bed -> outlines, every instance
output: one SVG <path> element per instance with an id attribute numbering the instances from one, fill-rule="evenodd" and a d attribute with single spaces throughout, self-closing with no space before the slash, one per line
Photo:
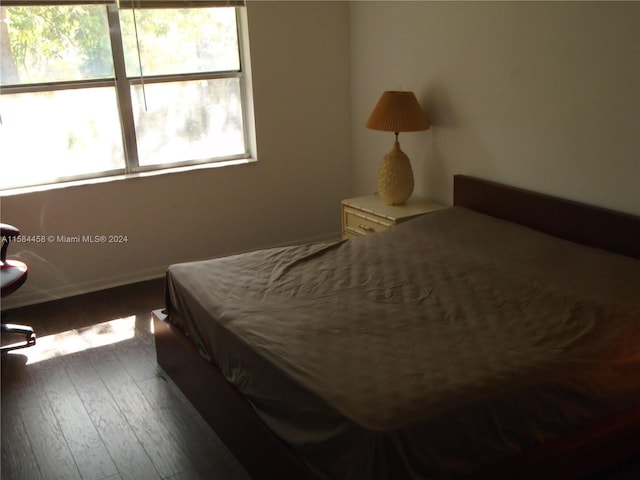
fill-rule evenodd
<path id="1" fill-rule="evenodd" d="M 165 312 L 153 312 L 158 362 L 181 389 L 254 478 L 330 479 L 435 478 L 572 478 L 593 474 L 634 460 L 640 449 L 640 218 L 576 203 L 462 175 L 454 176 L 454 206 L 365 238 L 270 249 L 201 262 L 172 265 L 167 272 Z"/>

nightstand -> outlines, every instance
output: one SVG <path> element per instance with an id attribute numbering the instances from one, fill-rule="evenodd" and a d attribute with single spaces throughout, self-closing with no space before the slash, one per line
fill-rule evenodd
<path id="1" fill-rule="evenodd" d="M 447 208 L 447 206 L 415 197 L 411 197 L 406 204 L 398 206 L 387 205 L 376 195 L 369 195 L 342 200 L 341 204 L 342 208 L 342 239 L 358 237 L 385 230 L 393 226 L 421 215 Z"/>

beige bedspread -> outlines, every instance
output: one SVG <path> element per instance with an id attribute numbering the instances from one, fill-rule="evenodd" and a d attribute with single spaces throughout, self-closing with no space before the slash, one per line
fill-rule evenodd
<path id="1" fill-rule="evenodd" d="M 453 208 L 424 216 L 379 234 L 343 242 L 272 249 L 212 260 L 171 266 L 168 273 L 169 302 L 176 314 L 171 318 L 185 329 L 209 356 L 213 356 L 221 329 L 351 421 L 365 429 L 382 432 L 398 431 L 474 404 L 547 385 L 568 385 L 615 408 L 640 398 L 640 260 L 577 245 L 462 208 Z M 195 317 L 215 318 L 215 327 L 196 321 Z"/>

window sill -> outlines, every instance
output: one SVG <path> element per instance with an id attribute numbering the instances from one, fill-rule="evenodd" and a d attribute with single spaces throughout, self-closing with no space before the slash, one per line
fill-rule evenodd
<path id="1" fill-rule="evenodd" d="M 12 196 L 47 191 L 57 190 L 65 188 L 98 184 L 117 182 L 134 178 L 143 178 L 180 173 L 191 171 L 202 170 L 215 169 L 234 166 L 251 164 L 257 161 L 255 158 L 244 158 L 240 159 L 223 161 L 188 165 L 126 174 L 119 174 L 94 178 L 67 181 L 41 185 L 25 187 L 18 187 L 4 190 L 0 190 L 0 197 Z"/>

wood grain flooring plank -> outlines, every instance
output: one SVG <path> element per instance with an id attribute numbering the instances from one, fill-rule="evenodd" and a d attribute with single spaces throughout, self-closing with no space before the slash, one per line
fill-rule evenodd
<path id="1" fill-rule="evenodd" d="M 94 368 L 92 363 L 86 360 L 92 356 L 90 351 L 83 351 L 72 354 L 63 356 L 63 364 L 68 376 L 72 383 L 76 386 L 92 382 L 100 378 Z"/>
<path id="2" fill-rule="evenodd" d="M 27 365 L 28 357 L 15 351 L 10 353 L 0 356 L 0 373 L 2 389 L 2 397 L 4 398 L 5 394 L 22 389 L 28 389 L 28 379 L 24 376 L 28 369 Z"/>
<path id="3" fill-rule="evenodd" d="M 30 440 L 20 412 L 16 409 L 8 409 L 4 400 L 1 414 L 2 418 L 0 423 L 3 439 L 1 446 L 0 463 L 1 461 L 0 478 L 7 480 L 35 480 L 46 479 L 41 472 L 32 450 Z"/>
<path id="4" fill-rule="evenodd" d="M 162 478 L 155 468 L 131 427 L 102 380 L 92 383 L 85 384 L 78 388 L 78 393 L 87 410 L 89 416 L 100 433 L 103 441 L 117 467 L 119 473 L 124 480 L 158 480 Z"/>
<path id="5" fill-rule="evenodd" d="M 67 443 L 83 479 L 101 479 L 119 473 L 108 451 L 105 446 L 99 433 L 87 412 L 84 405 L 64 368 L 57 368 L 49 371 L 49 376 L 53 377 L 55 381 L 43 379 L 45 394 L 51 404 L 53 413 L 59 424 L 62 433 Z"/>
<path id="6" fill-rule="evenodd" d="M 195 472 L 181 472 L 166 478 L 163 480 L 218 480 L 217 478 L 212 479 L 211 477 L 203 477 L 199 475 Z M 225 479 L 218 479 L 223 480 Z"/>
<path id="7" fill-rule="evenodd" d="M 47 479 L 54 479 L 67 480 L 82 479 L 72 454 L 63 436 L 59 425 L 49 403 L 44 401 L 38 406 L 31 405 L 22 409 L 25 424 L 32 446 L 35 457 L 41 470 Z"/>
<path id="8" fill-rule="evenodd" d="M 125 369 L 134 380 L 141 381 L 151 378 L 156 377 L 161 370 L 156 361 L 155 344 L 148 341 L 148 337 L 152 335 L 148 332 L 147 339 L 137 336 L 129 342 L 119 345 L 118 352 Z"/>
<path id="9" fill-rule="evenodd" d="M 169 432 L 158 416 L 158 412 L 151 406 L 134 380 L 127 375 L 125 368 L 116 351 L 113 351 L 111 357 L 103 356 L 95 364 L 95 369 L 101 376 L 102 380 L 129 424 L 154 465 L 162 477 L 168 477 L 181 472 L 194 470 L 191 463 L 179 444 Z M 116 376 L 114 372 L 122 372 Z"/>
<path id="10" fill-rule="evenodd" d="M 3 421 L 14 416 L 21 416 L 31 449 L 33 459 L 37 462 L 40 472 L 48 479 L 74 480 L 81 478 L 77 467 L 47 398 L 41 384 L 41 369 L 36 366 L 30 366 L 21 373 L 22 379 L 20 386 L 14 385 L 9 391 L 7 395 L 3 395 Z M 4 432 L 3 438 L 9 438 L 9 444 L 14 442 L 13 437 Z M 23 440 L 15 443 L 20 444 Z"/>
<path id="11" fill-rule="evenodd" d="M 176 439 L 190 455 L 195 471 L 212 479 L 239 480 L 250 480 L 249 476 L 244 469 L 178 388 L 169 380 L 162 377 L 158 377 L 139 383 L 140 387 L 146 398 L 156 411 L 167 428 Z"/>

